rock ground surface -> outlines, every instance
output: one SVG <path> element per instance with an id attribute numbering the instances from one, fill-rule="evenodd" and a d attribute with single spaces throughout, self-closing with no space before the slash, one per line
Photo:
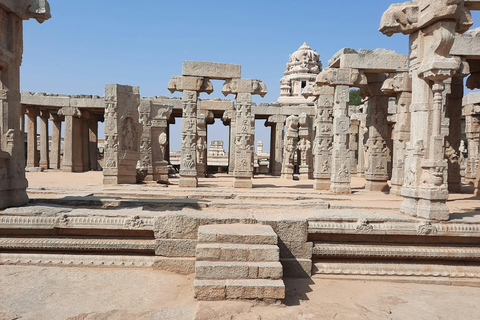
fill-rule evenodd
<path id="1" fill-rule="evenodd" d="M 199 302 L 193 298 L 193 285 L 194 275 L 183 276 L 163 271 L 144 269 L 53 267 L 23 266 L 0 266 L 0 319 L 61 319 L 78 320 L 89 319 L 194 319 L 199 320 L 228 319 L 242 320 L 251 319 L 444 319 L 480 319 L 480 288 L 411 283 L 393 283 L 378 281 L 320 279 L 286 279 L 286 294 L 285 305 L 265 305 L 261 303 L 241 301 Z"/>

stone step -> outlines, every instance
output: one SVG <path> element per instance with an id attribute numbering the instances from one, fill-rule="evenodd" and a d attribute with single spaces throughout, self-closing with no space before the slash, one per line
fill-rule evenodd
<path id="1" fill-rule="evenodd" d="M 196 261 L 241 261 L 262 262 L 279 261 L 279 248 L 275 245 L 259 245 L 237 244 L 206 243 L 196 245 Z"/>
<path id="2" fill-rule="evenodd" d="M 216 225 L 204 225 L 199 227 L 198 232 L 198 239 L 199 243 L 229 243 L 252 244 L 260 244 L 277 245 L 277 236 L 270 225 L 250 224 L 218 224 Z"/>
<path id="3" fill-rule="evenodd" d="M 283 280 L 279 280 L 251 279 L 245 280 L 194 280 L 194 287 L 195 297 L 199 300 L 213 300 L 236 299 L 253 299 L 276 300 L 283 300 L 285 297 L 285 286 Z"/>
<path id="4" fill-rule="evenodd" d="M 234 262 L 226 261 L 228 262 L 220 261 L 196 261 L 195 266 L 195 275 L 196 279 L 282 279 L 283 273 L 283 269 L 280 262 Z"/>

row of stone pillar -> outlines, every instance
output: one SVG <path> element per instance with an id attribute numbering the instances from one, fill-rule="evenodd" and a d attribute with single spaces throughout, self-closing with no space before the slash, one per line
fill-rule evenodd
<path id="1" fill-rule="evenodd" d="M 66 107 L 54 112 L 46 110 L 42 110 L 33 106 L 29 106 L 24 109 L 27 117 L 27 160 L 26 167 L 39 167 L 45 169 L 61 169 L 66 172 L 80 172 L 92 170 L 98 170 L 98 121 L 102 121 L 104 117 L 71 107 Z M 65 122 L 65 129 L 63 149 L 63 162 L 61 159 L 61 133 L 62 121 Z M 40 118 L 40 151 L 38 154 L 37 139 L 37 118 Z M 51 140 L 51 146 L 49 143 L 49 120 L 53 122 Z"/>

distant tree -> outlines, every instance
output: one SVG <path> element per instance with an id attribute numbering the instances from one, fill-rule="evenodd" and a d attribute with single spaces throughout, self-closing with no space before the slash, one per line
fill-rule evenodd
<path id="1" fill-rule="evenodd" d="M 349 92 L 349 105 L 357 106 L 361 104 L 360 90 L 358 89 L 351 89 Z"/>

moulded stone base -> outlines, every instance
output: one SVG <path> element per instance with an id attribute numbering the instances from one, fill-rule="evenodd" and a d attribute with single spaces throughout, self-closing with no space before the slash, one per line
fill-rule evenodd
<path id="1" fill-rule="evenodd" d="M 378 191 L 388 193 L 389 191 L 389 187 L 387 181 L 377 181 L 367 180 L 366 182 L 365 189 L 371 191 Z"/>
<path id="2" fill-rule="evenodd" d="M 45 161 L 40 161 L 39 163 L 39 167 L 43 168 L 44 169 L 48 169 L 48 161 L 43 160 Z"/>
<path id="3" fill-rule="evenodd" d="M 396 185 L 392 185 L 390 189 L 390 194 L 394 195 L 401 196 L 401 190 L 402 186 Z"/>
<path id="4" fill-rule="evenodd" d="M 196 188 L 198 185 L 198 181 L 197 177 L 189 177 L 181 176 L 179 180 L 179 187 L 192 188 Z"/>
<path id="5" fill-rule="evenodd" d="M 126 175 L 112 176 L 104 175 L 103 184 L 136 184 L 137 182 L 137 180 L 136 175 Z"/>
<path id="6" fill-rule="evenodd" d="M 26 188 L 20 188 L 22 189 L 8 190 L 1 190 L 0 193 L 0 209 L 8 208 L 9 207 L 22 206 L 27 204 L 29 200 L 26 192 Z"/>
<path id="7" fill-rule="evenodd" d="M 71 166 L 73 165 L 62 165 L 61 171 L 62 170 L 64 172 L 83 172 L 83 166 L 81 165 Z"/>
<path id="8" fill-rule="evenodd" d="M 168 183 L 169 181 L 168 173 L 166 174 L 154 174 L 153 177 L 153 181 L 156 181 L 160 183 Z"/>
<path id="9" fill-rule="evenodd" d="M 336 182 L 331 182 L 330 187 L 330 191 L 336 194 L 350 194 L 351 192 L 351 190 L 350 183 Z"/>
<path id="10" fill-rule="evenodd" d="M 253 188 L 252 181 L 250 178 L 239 178 L 235 177 L 234 179 L 233 186 L 235 188 Z"/>
<path id="11" fill-rule="evenodd" d="M 433 200 L 413 198 L 408 197 L 404 197 L 403 201 L 400 207 L 400 211 L 407 214 L 431 220 L 437 220 L 444 221 L 449 220 L 449 211 L 447 206 L 444 200 L 437 201 Z"/>
<path id="12" fill-rule="evenodd" d="M 330 179 L 314 179 L 314 183 L 313 186 L 314 190 L 330 190 L 330 186 L 331 182 Z"/>

